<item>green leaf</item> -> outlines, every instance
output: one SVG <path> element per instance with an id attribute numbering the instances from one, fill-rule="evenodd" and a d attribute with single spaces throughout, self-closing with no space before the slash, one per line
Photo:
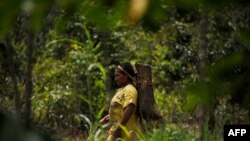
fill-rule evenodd
<path id="1" fill-rule="evenodd" d="M 90 100 L 89 100 L 83 96 L 82 95 L 78 95 L 80 98 L 82 100 L 88 104 L 88 105 L 92 105 L 91 104 Z"/>
<path id="2" fill-rule="evenodd" d="M 106 108 L 105 106 L 100 109 L 102 110 L 99 110 L 98 114 L 96 116 L 96 120 L 97 120 L 101 119 L 101 117 L 103 113 Z"/>

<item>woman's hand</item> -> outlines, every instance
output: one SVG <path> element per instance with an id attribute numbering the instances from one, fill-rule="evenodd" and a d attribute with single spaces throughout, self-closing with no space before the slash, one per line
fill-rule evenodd
<path id="1" fill-rule="evenodd" d="M 118 126 L 115 131 L 113 135 L 113 136 L 116 141 L 117 138 L 121 138 L 122 136 L 122 129 Z"/>
<path id="2" fill-rule="evenodd" d="M 99 122 L 102 124 L 104 124 L 108 122 L 109 120 L 109 115 L 106 115 L 106 116 L 102 118 Z"/>

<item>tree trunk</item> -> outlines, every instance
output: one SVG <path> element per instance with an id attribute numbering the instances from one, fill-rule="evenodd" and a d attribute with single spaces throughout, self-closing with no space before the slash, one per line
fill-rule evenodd
<path id="1" fill-rule="evenodd" d="M 33 65 L 32 67 L 33 61 L 33 57 L 32 59 L 34 44 L 34 35 L 32 33 L 28 33 L 28 37 L 26 55 L 26 66 L 25 83 L 25 93 L 26 105 L 25 120 L 25 124 L 27 128 L 30 128 L 30 123 L 32 123 L 31 118 L 31 100 L 33 88 L 32 79 L 32 75 Z"/>
<path id="2" fill-rule="evenodd" d="M 199 38 L 200 42 L 199 47 L 199 63 L 198 72 L 200 76 L 200 80 L 201 82 L 204 81 L 205 76 L 204 75 L 204 70 L 206 63 L 206 57 L 207 53 L 208 41 L 206 35 L 206 34 L 208 30 L 208 14 L 205 8 L 206 7 L 202 7 L 201 22 L 200 20 L 199 29 Z M 202 141 L 204 140 L 205 123 L 206 117 L 206 113 L 205 106 L 204 104 L 200 104 L 199 106 L 198 104 L 198 116 L 197 114 L 198 119 L 198 123 L 200 134 L 199 140 Z"/>
<path id="3" fill-rule="evenodd" d="M 32 77 L 33 66 L 35 58 L 33 58 L 34 50 L 37 49 L 36 52 L 44 46 L 45 46 L 46 42 L 46 40 L 48 37 L 49 31 L 55 26 L 56 20 L 60 15 L 61 11 L 57 7 L 53 6 L 52 6 L 48 12 L 47 17 L 45 17 L 44 22 L 43 20 L 42 26 L 39 32 L 40 33 L 35 34 L 30 30 L 32 29 L 27 29 L 27 33 L 26 36 L 27 36 L 26 41 L 27 48 L 26 53 L 26 64 L 25 83 L 25 99 L 26 103 L 25 110 L 25 123 L 27 128 L 30 128 L 32 121 L 31 114 L 32 116 L 32 110 L 31 112 L 32 106 L 31 99 L 33 90 L 33 86 Z"/>
<path id="4" fill-rule="evenodd" d="M 110 35 L 108 33 L 104 32 L 101 33 L 104 50 L 103 49 L 104 53 L 103 57 L 104 59 L 104 65 L 106 72 L 106 77 L 107 75 L 105 83 L 106 87 L 107 97 L 108 103 L 111 97 L 112 92 L 113 94 L 112 80 L 112 76 L 111 71 L 109 67 L 111 64 L 111 48 L 109 44 L 108 45 Z"/>
<path id="5" fill-rule="evenodd" d="M 20 112 L 21 107 L 20 100 L 20 93 L 18 89 L 18 84 L 16 74 L 16 68 L 15 64 L 16 64 L 13 59 L 12 47 L 11 42 L 8 36 L 7 35 L 6 43 L 6 47 L 5 45 L 7 55 L 7 59 L 9 71 L 11 78 L 12 83 L 13 81 L 14 93 L 15 105 L 16 113 L 19 114 Z"/>

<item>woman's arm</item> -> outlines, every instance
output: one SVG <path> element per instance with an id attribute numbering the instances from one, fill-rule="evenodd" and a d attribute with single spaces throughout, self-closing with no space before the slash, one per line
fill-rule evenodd
<path id="1" fill-rule="evenodd" d="M 102 124 L 104 124 L 108 122 L 109 120 L 109 115 L 106 115 L 106 116 L 102 118 L 99 122 Z"/>
<path id="2" fill-rule="evenodd" d="M 132 115 L 135 108 L 135 105 L 132 103 L 128 105 L 124 110 L 120 124 L 120 125 L 124 126 L 128 121 L 131 116 Z M 113 135 L 115 139 L 121 137 L 122 129 L 118 126 L 115 132 L 114 131 L 114 135 Z"/>

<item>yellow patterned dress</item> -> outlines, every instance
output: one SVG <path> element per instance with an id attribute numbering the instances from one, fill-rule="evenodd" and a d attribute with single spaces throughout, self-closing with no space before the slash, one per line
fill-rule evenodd
<path id="1" fill-rule="evenodd" d="M 137 106 L 137 100 L 138 96 L 137 91 L 133 85 L 129 84 L 124 87 L 118 89 L 115 94 L 111 101 L 110 105 L 109 114 L 111 123 L 112 121 L 112 126 L 109 131 L 108 141 L 114 141 L 113 136 L 114 133 L 122 118 L 122 117 L 125 107 L 132 103 L 136 106 Z M 126 141 L 132 141 L 136 140 L 136 133 L 139 132 L 139 125 L 135 111 L 134 109 L 133 113 L 128 121 L 125 126 L 125 127 L 128 132 L 124 132 L 124 130 L 122 134 L 122 139 Z"/>

